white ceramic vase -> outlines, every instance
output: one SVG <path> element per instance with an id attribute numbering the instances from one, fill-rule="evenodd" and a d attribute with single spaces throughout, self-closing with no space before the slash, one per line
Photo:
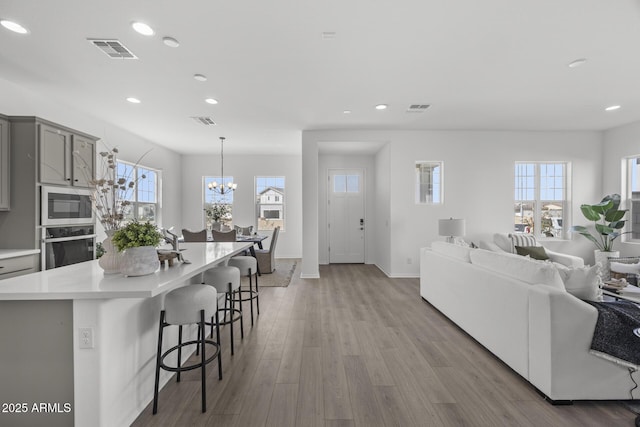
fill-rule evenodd
<path id="1" fill-rule="evenodd" d="M 98 262 L 99 266 L 103 269 L 105 274 L 114 274 L 120 272 L 120 266 L 122 255 L 115 247 L 112 241 L 113 234 L 115 233 L 115 230 L 106 230 L 107 237 L 103 240 L 102 244 L 105 252 L 99 259 Z"/>
<path id="2" fill-rule="evenodd" d="M 138 247 L 128 248 L 124 250 L 122 259 L 120 272 L 126 277 L 131 276 L 140 276 L 154 273 L 160 266 L 160 264 L 156 248 L 152 246 L 142 246 Z"/>
<path id="3" fill-rule="evenodd" d="M 594 250 L 595 263 L 600 265 L 601 276 L 603 281 L 610 280 L 610 265 L 609 258 L 620 258 L 620 251 L 613 251 L 605 252 L 598 250 Z"/>

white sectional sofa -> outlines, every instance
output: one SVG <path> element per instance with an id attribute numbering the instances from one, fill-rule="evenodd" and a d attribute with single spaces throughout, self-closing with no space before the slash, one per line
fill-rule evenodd
<path id="1" fill-rule="evenodd" d="M 627 368 L 591 354 L 589 350 L 597 316 L 597 309 L 567 292 L 553 263 L 536 261 L 514 254 L 492 252 L 484 249 L 473 249 L 442 242 L 434 242 L 431 248 L 421 248 L 420 281 L 420 293 L 422 297 L 538 389 L 541 393 L 554 402 L 578 400 L 620 400 L 631 399 L 630 390 L 635 386 Z M 640 384 L 640 373 L 634 373 L 633 378 Z M 640 391 L 635 390 L 633 398 L 640 398 Z"/>

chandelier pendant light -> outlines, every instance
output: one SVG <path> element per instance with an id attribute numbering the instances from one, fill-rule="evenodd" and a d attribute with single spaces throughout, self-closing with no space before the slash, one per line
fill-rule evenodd
<path id="1" fill-rule="evenodd" d="M 225 137 L 219 137 L 221 144 L 221 173 L 220 177 L 221 181 L 219 184 L 217 181 L 210 182 L 208 185 L 209 190 L 221 195 L 225 195 L 237 189 L 237 184 L 230 181 L 225 185 L 224 182 L 224 145 Z"/>

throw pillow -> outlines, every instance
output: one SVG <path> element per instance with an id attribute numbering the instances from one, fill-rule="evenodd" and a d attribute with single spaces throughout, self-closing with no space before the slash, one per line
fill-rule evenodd
<path id="1" fill-rule="evenodd" d="M 564 282 L 564 285 L 567 292 L 582 300 L 597 301 L 602 301 L 602 293 L 600 288 L 601 282 L 598 265 L 575 268 L 571 268 L 556 264 L 559 273 Z"/>
<path id="2" fill-rule="evenodd" d="M 549 258 L 543 246 L 515 246 L 516 251 L 518 255 L 529 256 L 534 259 L 541 260 L 548 260 Z"/>
<path id="3" fill-rule="evenodd" d="M 500 253 L 501 252 L 506 252 L 496 244 L 492 242 L 489 242 L 482 240 L 479 243 L 479 248 L 482 249 Z"/>
<path id="4" fill-rule="evenodd" d="M 514 249 L 512 253 L 516 253 L 515 247 L 518 246 L 524 247 L 528 247 L 539 246 L 539 245 L 535 237 L 529 234 L 515 233 L 509 235 Z"/>
<path id="5" fill-rule="evenodd" d="M 500 233 L 495 233 L 493 236 L 493 240 L 496 245 L 501 248 L 504 252 L 514 253 L 514 251 L 511 239 L 508 234 Z"/>

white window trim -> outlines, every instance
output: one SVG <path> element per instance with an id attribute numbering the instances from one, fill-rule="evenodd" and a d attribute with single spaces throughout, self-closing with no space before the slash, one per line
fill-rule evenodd
<path id="1" fill-rule="evenodd" d="M 546 164 L 564 164 L 564 187 L 565 193 L 563 211 L 563 222 L 561 235 L 558 237 L 548 237 L 541 234 L 541 209 L 534 210 L 534 226 L 534 231 L 533 236 L 538 240 L 543 241 L 547 240 L 550 241 L 571 240 L 570 232 L 572 223 L 572 184 L 571 177 L 572 175 L 571 162 L 559 160 L 557 161 L 514 161 L 514 185 L 515 183 L 515 165 L 520 164 L 533 164 L 537 165 Z M 540 181 L 539 170 L 537 167 L 536 176 L 538 180 L 535 184 L 535 201 L 540 203 Z M 512 192 L 515 196 L 515 184 Z"/>
<path id="2" fill-rule="evenodd" d="M 430 205 L 436 206 L 437 205 L 444 205 L 445 201 L 444 182 L 444 161 L 440 160 L 421 160 L 415 161 L 414 168 L 414 204 L 427 206 Z M 418 192 L 418 183 L 416 179 L 416 168 L 417 170 L 419 165 L 424 163 L 433 164 L 438 164 L 440 168 L 440 183 L 439 187 L 440 195 L 440 201 L 436 202 L 420 202 Z"/>
<path id="3" fill-rule="evenodd" d="M 633 205 L 632 200 L 632 192 L 633 186 L 631 180 L 630 162 L 634 159 L 640 158 L 640 154 L 627 156 L 621 159 L 621 169 L 622 173 L 621 180 L 621 209 L 629 209 L 628 213 L 625 217 L 625 226 L 622 232 L 629 232 L 621 236 L 621 240 L 626 243 L 635 244 L 640 244 L 640 239 L 634 239 L 632 233 L 632 217 L 633 213 L 632 209 Z"/>
<path id="4" fill-rule="evenodd" d="M 155 201 L 156 208 L 155 225 L 162 228 L 162 170 L 148 166 L 118 159 L 116 162 L 131 166 L 134 170 L 134 176 L 137 176 L 137 169 L 140 168 L 149 170 L 155 172 L 156 176 L 156 203 Z M 133 192 L 134 198 L 131 205 L 134 213 L 133 217 L 137 220 L 138 203 L 145 204 L 152 204 L 149 202 L 139 202 L 138 199 L 137 189 Z"/>

